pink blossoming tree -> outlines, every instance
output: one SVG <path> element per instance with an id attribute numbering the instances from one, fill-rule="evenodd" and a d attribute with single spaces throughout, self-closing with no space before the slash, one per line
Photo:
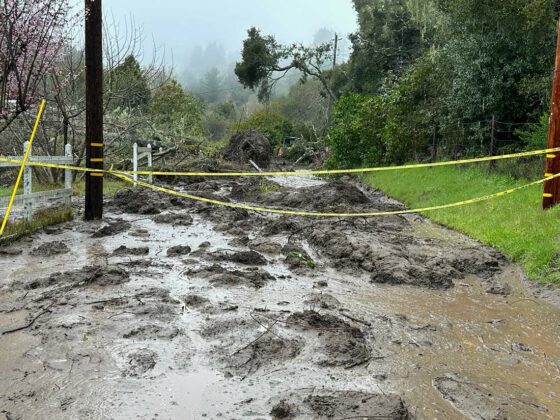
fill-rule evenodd
<path id="1" fill-rule="evenodd" d="M 43 77 L 54 68 L 59 60 L 65 42 L 70 16 L 70 8 L 68 0 L 0 0 L 0 133 L 6 129 L 18 116 L 36 104 Z"/>

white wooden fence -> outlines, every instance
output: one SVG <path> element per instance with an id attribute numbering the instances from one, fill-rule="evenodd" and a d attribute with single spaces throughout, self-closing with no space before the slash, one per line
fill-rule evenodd
<path id="1" fill-rule="evenodd" d="M 132 160 L 133 168 L 133 172 L 136 172 L 139 170 L 139 162 L 146 158 L 147 158 L 147 171 L 152 171 L 153 167 L 153 162 L 152 145 L 150 144 L 146 147 L 139 147 L 137 143 L 133 143 L 133 156 Z M 153 177 L 150 173 L 147 178 L 147 182 L 151 184 L 153 183 Z M 133 176 L 134 181 L 138 181 L 138 174 L 134 173 Z"/>
<path id="2" fill-rule="evenodd" d="M 18 207 L 22 209 L 23 217 L 29 222 L 32 218 L 34 210 L 40 207 L 47 207 L 62 201 L 63 200 L 66 206 L 71 206 L 72 190 L 72 170 L 65 170 L 65 179 L 64 188 L 55 190 L 34 193 L 32 190 L 33 170 L 33 166 L 26 166 L 24 170 L 23 183 L 23 193 L 16 196 L 14 203 L 15 214 L 22 213 L 18 211 Z M 71 145 L 65 145 L 65 156 L 34 156 L 30 154 L 28 162 L 32 162 L 65 165 L 71 165 L 74 163 Z M 0 197 L 0 209 L 4 209 L 8 206 L 10 197 Z M 0 162 L 0 168 L 15 167 L 20 167 L 20 164 Z M 6 158 L 21 161 L 23 160 L 23 156 L 9 156 Z M 24 152 L 27 148 L 27 141 L 24 145 Z"/>

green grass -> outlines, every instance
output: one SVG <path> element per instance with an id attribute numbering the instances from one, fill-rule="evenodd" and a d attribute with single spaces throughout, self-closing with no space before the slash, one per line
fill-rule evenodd
<path id="1" fill-rule="evenodd" d="M 45 227 L 62 223 L 73 219 L 73 213 L 71 208 L 65 207 L 62 208 L 41 210 L 35 213 L 31 222 L 21 221 L 14 223 L 8 223 L 3 235 L 0 239 L 0 245 L 6 245 L 13 242 L 22 237 L 29 235 L 38 231 Z"/>
<path id="2" fill-rule="evenodd" d="M 0 187 L 0 197 L 3 197 L 10 196 L 11 192 L 12 192 L 11 188 L 4 187 Z"/>
<path id="3" fill-rule="evenodd" d="M 105 178 L 103 185 L 104 195 L 108 197 L 113 197 L 118 191 L 129 188 L 133 185 L 116 179 L 109 178 Z M 73 183 L 73 195 L 78 196 L 85 196 L 85 181 L 81 181 Z"/>
<path id="4" fill-rule="evenodd" d="M 560 207 L 546 212 L 542 210 L 542 187 L 538 186 L 522 190 L 511 195 L 485 202 L 456 208 L 430 212 L 425 215 L 438 223 L 452 228 L 495 248 L 524 266 L 531 279 L 547 282 L 560 283 Z M 364 180 L 412 208 L 417 208 L 447 204 L 498 192 L 529 183 L 527 179 L 514 179 L 508 176 L 494 174 L 480 168 L 435 168 L 419 170 L 377 173 L 365 176 Z"/>

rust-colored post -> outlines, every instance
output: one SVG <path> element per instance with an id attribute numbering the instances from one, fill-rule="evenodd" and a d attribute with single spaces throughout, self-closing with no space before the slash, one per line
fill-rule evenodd
<path id="1" fill-rule="evenodd" d="M 552 98 L 548 137 L 548 149 L 560 148 L 560 18 L 558 24 L 558 36 L 553 87 Z M 545 183 L 543 205 L 544 209 L 549 209 L 560 203 L 560 178 L 556 178 Z M 560 173 L 560 152 L 547 154 L 546 165 L 546 178 Z"/>

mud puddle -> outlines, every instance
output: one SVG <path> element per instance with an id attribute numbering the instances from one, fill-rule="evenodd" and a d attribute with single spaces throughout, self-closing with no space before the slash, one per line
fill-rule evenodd
<path id="1" fill-rule="evenodd" d="M 42 233 L 12 246 L 20 252 L 0 256 L 0 331 L 9 333 L 0 336 L 0 413 L 8 419 L 81 418 L 119 419 L 372 418 L 521 418 L 556 418 L 560 410 L 560 309 L 536 298 L 523 281 L 523 273 L 495 252 L 415 216 L 351 221 L 316 221 L 270 217 L 175 200 L 151 193 L 128 192 L 111 207 L 106 223 L 93 225 L 72 221 L 54 234 Z M 273 205 L 295 204 L 312 210 L 319 206 L 386 209 L 401 206 L 378 192 L 349 183 L 327 184 L 314 180 L 297 189 L 287 183 L 279 191 L 263 192 L 258 183 L 243 180 L 205 183 L 182 187 L 228 197 Z M 314 199 L 317 187 L 322 190 L 321 200 Z"/>

